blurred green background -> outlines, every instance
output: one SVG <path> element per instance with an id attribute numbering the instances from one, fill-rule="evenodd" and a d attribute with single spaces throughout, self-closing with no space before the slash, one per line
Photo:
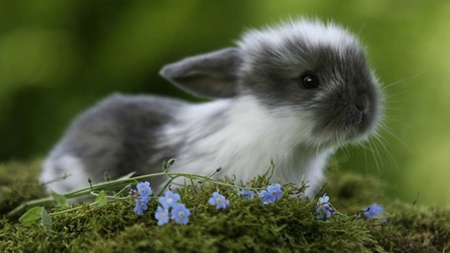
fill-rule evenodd
<path id="1" fill-rule="evenodd" d="M 442 205 L 450 203 L 450 65 L 450 1 L 375 0 L 359 1 L 240 0 L 214 1 L 207 0 L 139 1 L 22 0 L 18 1 L 0 1 L 0 141 L 0 161 L 21 160 L 44 156 L 60 137 L 74 116 L 100 99 L 114 92 L 133 93 L 155 93 L 194 99 L 163 80 L 157 74 L 162 65 L 193 55 L 232 46 L 245 29 L 273 24 L 290 17 L 305 16 L 337 21 L 359 35 L 368 49 L 372 65 L 387 88 L 386 125 L 389 131 L 380 131 L 385 145 L 377 141 L 363 147 L 350 147 L 348 152 L 340 151 L 336 156 L 341 171 L 351 170 L 374 175 L 388 182 L 390 195 L 412 202 L 420 191 L 420 202 Z"/>

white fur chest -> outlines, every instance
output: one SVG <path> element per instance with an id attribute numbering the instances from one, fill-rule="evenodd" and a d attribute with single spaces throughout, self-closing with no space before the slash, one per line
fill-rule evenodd
<path id="1" fill-rule="evenodd" d="M 174 144 L 183 142 L 189 144 L 181 148 L 177 161 L 171 170 L 206 175 L 212 174 L 220 165 L 224 168 L 217 174 L 217 178 L 222 178 L 226 175 L 231 177 L 235 175 L 238 183 L 248 181 L 259 175 L 264 174 L 270 166 L 270 160 L 274 161 L 275 167 L 272 182 L 279 178 L 285 183 L 292 182 L 300 185 L 302 177 L 311 182 L 311 188 L 315 188 L 316 184 L 322 179 L 328 156 L 335 150 L 331 149 L 321 150 L 314 147 L 308 147 L 312 129 L 313 123 L 305 112 L 292 113 L 292 108 L 281 108 L 271 111 L 264 108 L 252 97 L 242 97 L 237 100 L 222 100 L 192 106 L 180 112 L 180 122 L 174 126 L 167 127 L 164 131 L 165 136 Z M 220 111 L 220 120 L 216 117 Z"/>

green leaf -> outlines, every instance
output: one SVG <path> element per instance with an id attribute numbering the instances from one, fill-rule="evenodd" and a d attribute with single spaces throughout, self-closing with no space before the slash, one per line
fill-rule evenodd
<path id="1" fill-rule="evenodd" d="M 124 179 L 128 179 L 132 177 L 135 173 L 136 172 L 132 172 L 128 174 L 121 177 L 114 181 L 119 181 Z"/>
<path id="2" fill-rule="evenodd" d="M 69 204 L 67 200 L 64 196 L 57 193 L 53 191 L 51 191 L 51 195 L 53 199 L 56 203 L 56 207 L 65 207 L 69 206 Z"/>
<path id="3" fill-rule="evenodd" d="M 19 218 L 19 220 L 23 225 L 27 226 L 38 225 L 42 226 L 48 230 L 51 230 L 51 220 L 49 215 L 47 211 L 42 207 L 34 207 L 29 210 Z"/>
<path id="4" fill-rule="evenodd" d="M 51 223 L 51 219 L 47 211 L 43 208 L 42 209 L 41 214 L 41 218 L 40 225 L 47 229 L 47 230 L 51 230 L 52 228 Z"/>
<path id="5" fill-rule="evenodd" d="M 30 226 L 34 224 L 39 224 L 41 219 L 42 210 L 45 208 L 41 207 L 33 207 L 20 217 L 19 220 L 22 224 L 26 226 Z"/>
<path id="6" fill-rule="evenodd" d="M 176 159 L 175 158 L 171 158 L 167 163 L 169 167 L 173 165 L 175 163 Z"/>
<path id="7" fill-rule="evenodd" d="M 108 201 L 106 193 L 103 191 L 101 191 L 98 195 L 94 203 L 92 203 L 93 206 L 100 207 L 106 205 Z"/>

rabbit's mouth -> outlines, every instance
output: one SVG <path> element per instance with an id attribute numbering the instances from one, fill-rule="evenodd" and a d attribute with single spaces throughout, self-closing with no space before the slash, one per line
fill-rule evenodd
<path id="1" fill-rule="evenodd" d="M 340 146 L 349 143 L 365 141 L 370 135 L 376 131 L 379 119 L 379 109 L 375 107 L 362 110 L 356 106 L 349 106 L 345 110 L 333 111 L 326 117 L 321 118 L 320 120 L 316 122 L 316 126 L 313 130 L 313 135 L 322 143 L 319 145 L 332 146 Z"/>
<path id="2" fill-rule="evenodd" d="M 375 123 L 374 114 L 364 110 L 362 110 L 359 108 L 353 108 L 349 110 L 348 110 L 347 114 L 345 127 L 349 129 L 351 133 L 352 132 L 355 132 L 356 135 L 360 134 L 364 134 L 370 130 Z"/>

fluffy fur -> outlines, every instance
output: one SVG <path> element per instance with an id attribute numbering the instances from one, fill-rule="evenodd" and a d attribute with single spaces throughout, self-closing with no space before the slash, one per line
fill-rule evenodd
<path id="1" fill-rule="evenodd" d="M 139 174 L 159 172 L 162 160 L 174 157 L 178 160 L 170 170 L 207 175 L 212 174 L 220 165 L 223 169 L 216 178 L 235 175 L 238 182 L 244 183 L 259 174 L 266 173 L 272 158 L 275 165 L 273 180 L 279 178 L 284 182 L 300 183 L 302 178 L 308 180 L 313 191 L 322 179 L 327 160 L 337 148 L 347 143 L 363 141 L 375 131 L 381 114 L 382 96 L 378 82 L 366 61 L 365 53 L 354 36 L 344 29 L 334 24 L 324 24 L 318 21 L 298 20 L 283 24 L 277 27 L 248 31 L 238 43 L 238 47 L 220 50 L 212 53 L 187 58 L 164 67 L 159 74 L 182 89 L 199 96 L 214 98 L 218 100 L 200 104 L 193 104 L 173 99 L 150 96 L 130 96 L 116 95 L 106 99 L 78 117 L 59 144 L 54 148 L 45 162 L 41 180 L 45 182 L 66 174 L 72 174 L 76 180 L 69 179 L 47 185 L 52 189 L 62 193 L 88 184 L 81 185 L 81 178 L 89 176 L 94 182 L 101 181 L 105 170 L 114 178 L 134 170 Z M 318 87 L 308 88 L 303 84 L 305 75 L 317 77 Z M 152 187 L 157 188 L 166 182 L 167 178 L 151 179 Z"/>
<path id="2" fill-rule="evenodd" d="M 321 150 L 307 148 L 305 144 L 300 141 L 308 139 L 313 128 L 313 124 L 308 114 L 304 112 L 304 117 L 293 117 L 291 111 L 280 107 L 278 111 L 267 111 L 253 96 L 245 96 L 235 100 L 225 100 L 187 107 L 179 112 L 178 120 L 172 125 L 163 128 L 163 136 L 170 136 L 169 140 L 174 146 L 185 141 L 187 145 L 183 145 L 178 155 L 178 160 L 172 168 L 173 171 L 193 171 L 198 174 L 209 175 L 219 166 L 224 167 L 217 177 L 236 175 L 237 179 L 243 183 L 258 175 L 264 174 L 268 169 L 272 158 L 275 164 L 274 180 L 278 177 L 284 182 L 300 183 L 303 176 L 312 182 L 319 182 L 322 178 L 322 171 L 328 157 L 332 152 L 333 148 Z M 208 127 L 208 119 L 219 111 L 221 112 L 221 120 Z"/>

